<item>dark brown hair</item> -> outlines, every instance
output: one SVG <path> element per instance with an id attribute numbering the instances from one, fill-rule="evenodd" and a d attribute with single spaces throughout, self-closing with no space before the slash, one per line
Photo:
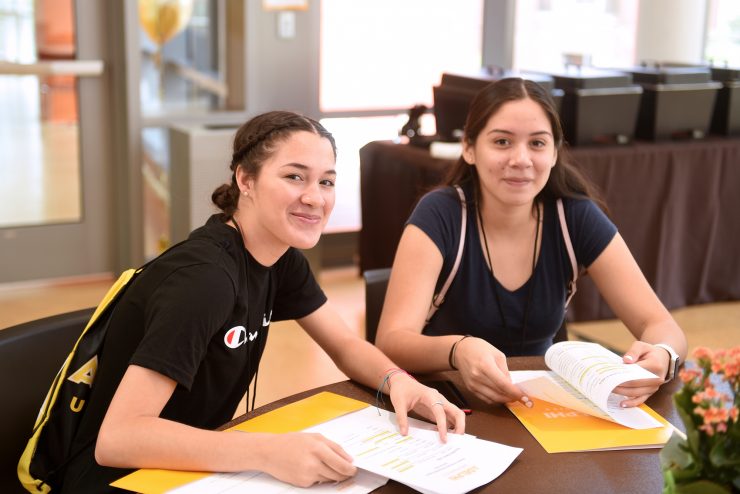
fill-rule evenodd
<path id="1" fill-rule="evenodd" d="M 536 197 L 535 202 L 541 202 L 545 197 L 552 198 L 566 197 L 571 198 L 590 198 L 603 210 L 608 211 L 605 204 L 593 185 L 588 181 L 582 173 L 571 164 L 571 158 L 564 140 L 562 127 L 554 104 L 548 92 L 540 85 L 532 81 L 519 78 L 506 78 L 490 83 L 479 91 L 471 103 L 464 128 L 463 142 L 468 145 L 473 145 L 489 120 L 505 103 L 528 98 L 540 105 L 551 124 L 555 147 L 557 151 L 557 160 L 543 189 Z M 480 186 L 475 168 L 467 163 L 461 155 L 442 183 L 448 185 L 461 184 L 471 179 L 475 182 L 476 194 L 480 194 Z"/>
<path id="2" fill-rule="evenodd" d="M 333 136 L 316 120 L 288 111 L 272 111 L 257 116 L 244 123 L 237 131 L 234 139 L 232 159 L 230 167 L 232 174 L 231 183 L 219 186 L 212 194 L 212 202 L 222 210 L 225 218 L 231 218 L 237 209 L 240 191 L 236 182 L 236 169 L 241 166 L 249 176 L 257 178 L 263 164 L 275 151 L 278 144 L 286 139 L 295 132 L 304 131 L 313 133 L 329 140 L 336 159 L 336 145 Z"/>

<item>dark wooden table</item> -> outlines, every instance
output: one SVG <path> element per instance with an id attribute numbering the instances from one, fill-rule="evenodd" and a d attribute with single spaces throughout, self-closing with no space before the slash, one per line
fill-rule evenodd
<path id="1" fill-rule="evenodd" d="M 492 482 L 474 491 L 479 492 L 550 494 L 565 493 L 661 493 L 663 482 L 659 459 L 659 449 L 628 450 L 548 454 L 507 408 L 501 405 L 487 405 L 473 397 L 462 385 L 458 372 L 443 373 L 444 378 L 452 380 L 466 396 L 473 409 L 473 414 L 467 417 L 466 431 L 480 438 L 522 448 L 523 452 L 501 476 Z M 307 391 L 261 407 L 249 414 L 251 418 L 323 391 L 329 391 L 374 404 L 375 391 L 350 381 L 343 381 L 338 383 Z M 676 427 L 683 428 L 672 401 L 672 394 L 678 390 L 680 383 L 675 381 L 664 386 L 646 402 Z M 542 357 L 515 357 L 508 359 L 510 370 L 542 370 L 546 368 Z M 408 487 L 390 480 L 387 485 L 375 491 L 383 494 L 416 492 Z M 243 416 L 226 425 L 231 426 L 244 421 Z"/>

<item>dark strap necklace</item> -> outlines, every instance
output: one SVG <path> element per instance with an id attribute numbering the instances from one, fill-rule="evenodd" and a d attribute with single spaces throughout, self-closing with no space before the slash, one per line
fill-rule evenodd
<path id="1" fill-rule="evenodd" d="M 532 279 L 528 291 L 524 309 L 522 329 L 522 335 L 520 343 L 520 353 L 523 352 L 530 305 L 531 303 L 535 281 L 535 273 L 537 254 L 537 247 L 539 235 L 541 216 L 540 205 L 536 204 L 537 216 L 532 263 Z M 498 288 L 498 283 L 495 277 L 482 216 L 481 207 L 477 207 L 477 211 L 485 248 L 490 271 L 493 279 L 494 293 L 502 324 L 505 332 L 511 341 L 515 341 L 511 333 L 507 324 Z"/>
<path id="2" fill-rule="evenodd" d="M 248 289 L 249 277 L 249 258 L 247 254 L 247 250 L 245 241 L 245 237 L 238 221 L 232 215 L 231 219 L 234 224 L 242 242 L 242 252 L 245 265 L 246 278 L 245 282 L 246 286 L 245 288 L 246 302 L 245 310 L 246 310 L 247 325 L 249 325 L 249 293 Z M 254 411 L 256 399 L 256 390 L 259 366 L 259 361 L 253 378 L 254 387 L 253 387 L 251 407 Z M 247 354 L 247 371 L 251 370 L 251 353 L 248 342 L 244 344 Z M 246 413 L 249 414 L 250 388 L 251 381 L 247 386 L 246 395 Z"/>

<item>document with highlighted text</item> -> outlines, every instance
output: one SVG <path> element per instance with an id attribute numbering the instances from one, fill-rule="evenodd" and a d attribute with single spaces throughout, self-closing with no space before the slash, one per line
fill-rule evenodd
<path id="1" fill-rule="evenodd" d="M 644 404 L 637 407 L 622 408 L 621 403 L 627 398 L 612 391 L 627 381 L 658 378 L 637 364 L 625 364 L 620 356 L 595 343 L 570 341 L 555 344 L 546 352 L 545 362 L 551 371 L 514 371 L 510 373 L 513 382 L 531 399 L 534 406 L 530 409 L 515 401 L 506 405 L 549 453 L 558 452 L 661 447 L 671 435 L 673 428 L 665 419 Z"/>
<path id="2" fill-rule="evenodd" d="M 663 425 L 638 407 L 622 408 L 620 403 L 628 398 L 612 392 L 616 387 L 628 381 L 644 379 L 658 379 L 653 373 L 636 364 L 625 364 L 620 356 L 598 344 L 578 341 L 568 341 L 552 345 L 545 355 L 545 363 L 553 371 L 528 371 L 512 372 L 512 379 L 528 395 L 590 415 L 609 420 L 633 429 L 647 429 L 659 427 Z"/>
<path id="3" fill-rule="evenodd" d="M 523 449 L 479 439 L 471 435 L 448 434 L 446 443 L 441 442 L 437 430 L 430 424 L 409 418 L 409 432 L 405 437 L 399 433 L 394 413 L 369 407 L 312 427 L 307 431 L 318 432 L 341 445 L 353 457 L 355 466 L 378 475 L 392 479 L 409 486 L 422 493 L 452 494 L 468 492 L 495 479 L 505 471 Z"/>

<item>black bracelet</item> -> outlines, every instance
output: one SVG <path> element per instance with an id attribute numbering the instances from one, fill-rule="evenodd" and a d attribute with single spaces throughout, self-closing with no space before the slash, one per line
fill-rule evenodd
<path id="1" fill-rule="evenodd" d="M 466 338 L 470 337 L 472 335 L 465 335 L 454 343 L 453 344 L 450 350 L 448 357 L 448 362 L 451 369 L 456 370 L 457 370 L 453 362 L 454 362 L 454 356 L 456 348 L 458 344 L 459 343 Z"/>

